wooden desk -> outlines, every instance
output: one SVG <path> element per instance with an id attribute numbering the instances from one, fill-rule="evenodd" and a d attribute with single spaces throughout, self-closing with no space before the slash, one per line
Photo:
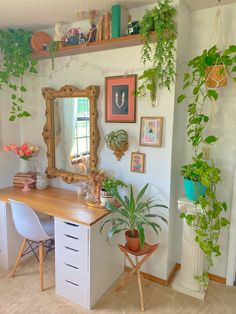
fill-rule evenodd
<path id="1" fill-rule="evenodd" d="M 71 221 L 76 223 L 81 224 L 88 226 L 92 225 L 110 213 L 106 210 L 101 208 L 91 208 L 87 206 L 80 201 L 78 196 L 76 192 L 57 188 L 50 187 L 45 190 L 40 191 L 35 189 L 28 192 L 23 192 L 18 188 L 8 187 L 10 188 L 0 189 L 0 200 L 4 202 L 8 202 L 8 199 L 13 199 L 24 203 L 31 207 L 35 210 L 39 212 L 59 218 Z"/>
<path id="2" fill-rule="evenodd" d="M 122 273 L 124 268 L 124 262 L 123 258 L 117 249 L 117 242 L 122 240 L 119 235 L 108 244 L 106 241 L 105 229 L 102 235 L 100 233 L 101 226 L 106 219 L 109 212 L 105 209 L 88 207 L 80 202 L 76 192 L 51 187 L 43 191 L 33 190 L 29 192 L 23 192 L 19 189 L 15 188 L 10 188 L 0 189 L 0 266 L 7 268 L 13 267 L 13 265 L 22 240 L 15 229 L 8 200 L 13 199 L 25 203 L 37 211 L 55 217 L 55 271 L 56 293 L 68 299 L 89 309 L 91 309 L 94 305 L 104 293 Z"/>

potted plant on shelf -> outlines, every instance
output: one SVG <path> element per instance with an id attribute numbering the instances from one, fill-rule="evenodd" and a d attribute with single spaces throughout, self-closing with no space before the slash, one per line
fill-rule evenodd
<path id="1" fill-rule="evenodd" d="M 128 141 L 128 135 L 126 131 L 124 130 L 119 130 L 117 131 L 113 131 L 109 133 L 109 134 L 105 136 L 105 141 L 107 145 L 108 148 L 114 151 L 114 155 L 116 156 L 117 160 L 120 160 L 124 154 L 125 150 L 126 152 L 129 146 Z"/>
<path id="2" fill-rule="evenodd" d="M 111 177 L 107 177 L 102 183 L 102 185 L 100 193 L 100 199 L 101 205 L 105 207 L 109 201 L 109 203 L 114 203 L 113 191 L 115 191 L 117 192 L 119 187 L 126 187 L 127 185 L 121 180 L 116 180 L 116 179 Z"/>
<path id="3" fill-rule="evenodd" d="M 145 69 L 143 73 L 139 78 L 143 83 L 137 88 L 136 94 L 142 96 L 146 95 L 148 91 L 150 93 L 152 102 L 154 103 L 156 99 L 156 94 L 157 86 L 170 88 L 175 79 L 175 42 L 177 35 L 177 31 L 174 19 L 177 12 L 175 8 L 172 4 L 174 0 L 164 0 L 162 1 L 158 0 L 157 5 L 151 9 L 146 11 L 140 23 L 140 33 L 144 41 L 144 46 L 143 44 L 141 59 L 145 66 L 149 61 L 151 65 L 150 69 Z"/>
<path id="4" fill-rule="evenodd" d="M 135 199 L 133 191 L 133 187 L 134 186 L 130 185 L 130 191 L 129 196 L 122 197 L 117 190 L 113 190 L 113 195 L 118 202 L 119 202 L 120 206 L 118 207 L 113 204 L 109 203 L 108 206 L 108 210 L 110 210 L 112 217 L 106 220 L 101 227 L 100 231 L 101 233 L 104 227 L 107 223 L 112 223 L 107 235 L 107 239 L 109 240 L 116 234 L 125 230 L 125 234 L 128 248 L 133 251 L 137 251 L 144 246 L 145 240 L 145 234 L 144 227 L 145 225 L 151 227 L 158 236 L 158 230 L 162 230 L 160 226 L 156 219 L 160 219 L 167 224 L 167 220 L 161 215 L 150 212 L 151 209 L 158 208 L 168 208 L 164 205 L 156 202 L 155 197 L 150 197 L 145 200 L 143 198 L 149 185 L 150 184 L 146 184 L 141 190 Z"/>
<path id="5" fill-rule="evenodd" d="M 12 103 L 9 120 L 13 121 L 17 118 L 28 117 L 30 116 L 30 112 L 23 110 L 24 100 L 23 94 L 27 92 L 27 89 L 22 82 L 24 74 L 27 72 L 32 73 L 37 73 L 36 66 L 37 60 L 32 59 L 32 52 L 30 44 L 30 41 L 32 34 L 30 31 L 25 31 L 21 29 L 15 30 L 10 29 L 6 30 L 0 29 L 0 50 L 2 54 L 3 59 L 1 63 L 0 78 L 0 83 L 2 87 L 5 86 L 9 87 L 12 91 L 11 100 Z"/>

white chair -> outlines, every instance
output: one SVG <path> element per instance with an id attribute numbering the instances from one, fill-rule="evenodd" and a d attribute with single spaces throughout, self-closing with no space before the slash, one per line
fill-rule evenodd
<path id="1" fill-rule="evenodd" d="M 15 265 L 12 272 L 11 277 L 14 277 L 21 258 L 23 256 L 33 251 L 36 257 L 39 261 L 40 269 L 40 280 L 41 292 L 44 288 L 43 281 L 43 263 L 46 256 L 44 258 L 44 247 L 47 247 L 49 251 L 51 248 L 51 241 L 54 237 L 54 219 L 46 219 L 40 220 L 32 208 L 23 203 L 13 200 L 9 200 L 11 206 L 13 219 L 17 231 L 24 239 L 17 256 L 16 260 Z M 39 259 L 33 248 L 33 243 L 37 243 L 37 249 L 39 246 Z M 46 243 L 50 239 L 50 244 L 48 247 Z M 26 243 L 30 246 L 25 250 Z M 46 254 L 47 256 L 48 250 Z"/>

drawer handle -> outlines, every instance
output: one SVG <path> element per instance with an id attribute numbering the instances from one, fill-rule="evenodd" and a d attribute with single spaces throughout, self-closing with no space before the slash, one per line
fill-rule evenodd
<path id="1" fill-rule="evenodd" d="M 75 252 L 79 252 L 80 251 L 66 246 L 63 246 L 67 249 Z"/>
<path id="2" fill-rule="evenodd" d="M 66 266 L 79 270 L 79 268 L 69 264 L 65 263 Z"/>
<path id="3" fill-rule="evenodd" d="M 78 240 L 79 238 L 66 234 L 64 234 L 65 236 L 71 238 L 75 240 Z"/>
<path id="4" fill-rule="evenodd" d="M 68 222 L 64 222 L 65 224 L 76 227 L 79 227 L 79 225 L 72 223 Z"/>
<path id="5" fill-rule="evenodd" d="M 65 280 L 66 282 L 77 287 L 79 286 L 79 285 L 72 282 L 68 280 Z"/>

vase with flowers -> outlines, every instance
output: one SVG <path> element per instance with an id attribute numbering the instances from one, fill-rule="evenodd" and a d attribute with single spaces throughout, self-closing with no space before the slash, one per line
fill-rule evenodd
<path id="1" fill-rule="evenodd" d="M 20 159 L 20 165 L 19 172 L 22 173 L 26 173 L 30 172 L 31 168 L 30 159 L 38 153 L 39 149 L 39 147 L 34 145 L 24 143 L 23 145 L 19 146 L 18 146 L 15 144 L 4 145 L 2 149 L 6 152 L 12 152 L 18 155 Z"/>

